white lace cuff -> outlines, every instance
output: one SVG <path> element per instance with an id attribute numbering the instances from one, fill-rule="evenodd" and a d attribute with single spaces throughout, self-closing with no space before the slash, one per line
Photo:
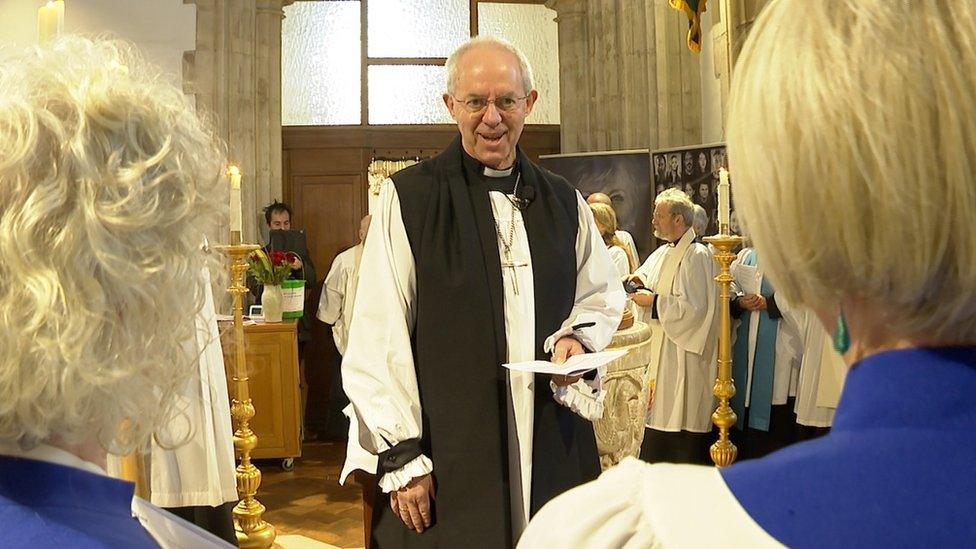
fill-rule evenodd
<path id="1" fill-rule="evenodd" d="M 573 384 L 561 387 L 550 381 L 550 386 L 553 392 L 553 398 L 559 403 L 585 419 L 592 421 L 602 419 L 604 411 L 604 401 L 606 393 L 602 387 L 602 372 L 599 372 L 595 380 L 591 381 L 580 380 Z"/>
<path id="2" fill-rule="evenodd" d="M 384 474 L 379 481 L 379 486 L 384 493 L 392 492 L 404 487 L 414 478 L 422 476 L 431 473 L 434 468 L 430 459 L 424 455 L 420 455 L 399 469 L 395 471 Z"/>

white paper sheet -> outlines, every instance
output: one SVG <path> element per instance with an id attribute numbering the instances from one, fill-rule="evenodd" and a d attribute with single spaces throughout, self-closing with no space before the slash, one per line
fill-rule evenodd
<path id="1" fill-rule="evenodd" d="M 616 350 L 596 353 L 586 353 L 570 357 L 564 364 L 557 364 L 547 361 L 531 361 L 503 364 L 504 367 L 514 371 L 562 375 L 577 375 L 594 370 L 611 362 L 627 354 L 628 350 Z"/>

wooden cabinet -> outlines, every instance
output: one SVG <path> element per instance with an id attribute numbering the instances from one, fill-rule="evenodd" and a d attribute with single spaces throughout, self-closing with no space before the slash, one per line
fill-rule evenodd
<path id="1" fill-rule="evenodd" d="M 293 458 L 301 455 L 300 432 L 300 398 L 296 322 L 291 320 L 278 323 L 260 323 L 245 326 L 245 349 L 248 371 L 250 375 L 249 386 L 250 396 L 255 409 L 255 414 L 250 426 L 258 438 L 258 445 L 252 452 L 252 457 L 257 459 L 272 458 Z M 229 392 L 232 400 L 234 396 L 233 372 L 234 368 L 232 322 L 220 322 L 221 336 Z"/>

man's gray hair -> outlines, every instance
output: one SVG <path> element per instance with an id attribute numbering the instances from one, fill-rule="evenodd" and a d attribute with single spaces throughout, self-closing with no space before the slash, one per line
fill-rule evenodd
<path id="1" fill-rule="evenodd" d="M 687 194 L 677 188 L 669 188 L 658 195 L 655 200 L 655 205 L 663 203 L 668 204 L 671 213 L 681 216 L 686 227 L 692 227 L 694 222 L 694 206 Z"/>
<path id="2" fill-rule="evenodd" d="M 694 218 L 692 226 L 697 236 L 706 236 L 704 234 L 708 227 L 709 221 L 708 215 L 704 208 L 700 205 L 696 204 L 693 206 L 694 214 Z"/>
<path id="3" fill-rule="evenodd" d="M 475 36 L 459 46 L 448 58 L 446 62 L 447 76 L 446 86 L 448 94 L 454 95 L 458 78 L 458 59 L 469 51 L 482 46 L 493 46 L 509 52 L 517 58 L 522 80 L 524 94 L 528 95 L 533 90 L 533 79 L 531 66 L 524 54 L 511 43 L 501 38 L 489 36 Z"/>

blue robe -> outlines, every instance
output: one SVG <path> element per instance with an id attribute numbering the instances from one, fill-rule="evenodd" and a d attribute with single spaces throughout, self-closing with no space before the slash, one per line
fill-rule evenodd
<path id="1" fill-rule="evenodd" d="M 723 478 L 741 505 L 762 529 L 790 547 L 899 547 L 976 546 L 976 522 L 972 515 L 972 498 L 976 491 L 976 476 L 972 471 L 976 458 L 976 346 L 935 349 L 916 349 L 882 352 L 858 362 L 849 372 L 831 432 L 823 437 L 790 447 L 760 459 L 742 462 L 722 471 Z"/>
<path id="2" fill-rule="evenodd" d="M 36 548 L 45 547 L 78 548 L 112 547 L 137 549 L 159 547 L 137 519 L 133 517 L 131 509 L 134 487 L 132 483 L 61 465 L 28 459 L 0 455 L 0 529 L 3 533 L 3 548 Z"/>

